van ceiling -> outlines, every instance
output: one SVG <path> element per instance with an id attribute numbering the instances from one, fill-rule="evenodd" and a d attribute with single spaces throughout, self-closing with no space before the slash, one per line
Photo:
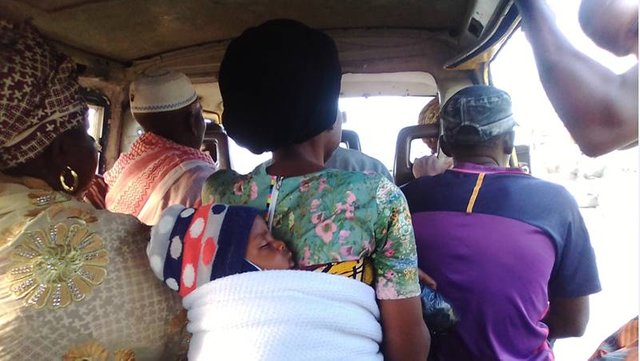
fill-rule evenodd
<path id="1" fill-rule="evenodd" d="M 308 0 L 301 1 L 279 0 L 45 0 L 1 0 L 0 13 L 14 21 L 31 18 L 44 35 L 60 43 L 98 56 L 125 64 L 161 54 L 194 46 L 227 40 L 238 35 L 246 28 L 274 18 L 294 18 L 319 29 L 392 28 L 415 29 L 448 33 L 453 37 L 467 27 L 472 10 L 475 16 L 489 16 L 493 14 L 480 14 L 477 7 L 472 9 L 478 1 L 470 0 Z M 479 1 L 491 4 L 490 9 L 502 1 Z"/>
<path id="2" fill-rule="evenodd" d="M 394 95 L 435 95 L 437 89 L 444 100 L 465 84 L 487 82 L 489 72 L 485 68 L 520 22 L 513 0 L 0 0 L 0 16 L 15 22 L 30 19 L 39 30 L 58 45 L 80 65 L 82 85 L 98 90 L 116 102 L 126 98 L 123 91 L 130 81 L 146 70 L 163 67 L 186 73 L 194 84 L 207 85 L 199 92 L 208 111 L 218 112 L 222 111 L 219 93 L 204 90 L 216 88 L 219 67 L 228 42 L 247 28 L 275 18 L 292 18 L 326 31 L 336 42 L 343 71 L 347 76 L 343 80 L 343 96 Z"/>

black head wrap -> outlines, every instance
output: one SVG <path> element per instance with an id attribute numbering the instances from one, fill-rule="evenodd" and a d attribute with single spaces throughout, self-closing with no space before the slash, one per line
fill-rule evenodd
<path id="1" fill-rule="evenodd" d="M 293 20 L 280 19 L 269 21 L 259 26 L 246 30 L 229 44 L 220 68 L 219 83 L 224 105 L 223 124 L 229 136 L 240 145 L 255 153 L 275 150 L 289 145 L 301 143 L 331 128 L 336 121 L 341 75 L 341 70 L 336 45 L 328 35 Z"/>

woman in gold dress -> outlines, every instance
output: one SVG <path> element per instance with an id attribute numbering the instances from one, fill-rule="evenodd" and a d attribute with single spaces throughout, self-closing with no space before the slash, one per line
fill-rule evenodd
<path id="1" fill-rule="evenodd" d="M 96 167 L 96 151 L 93 139 L 86 134 L 87 105 L 80 98 L 74 63 L 47 43 L 29 23 L 14 25 L 0 19 L 0 359 L 23 360 L 155 360 L 176 359 L 183 333 L 180 302 L 157 281 L 148 265 L 145 249 L 148 242 L 148 229 L 132 217 L 98 210 L 78 198 L 90 182 Z"/>

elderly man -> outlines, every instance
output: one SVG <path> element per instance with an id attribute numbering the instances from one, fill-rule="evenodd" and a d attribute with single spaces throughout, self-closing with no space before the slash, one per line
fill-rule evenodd
<path id="1" fill-rule="evenodd" d="M 591 59 L 576 49 L 569 43 L 556 26 L 553 15 L 544 0 L 517 0 L 516 3 L 522 15 L 525 32 L 532 45 L 542 83 L 552 104 L 562 121 L 584 153 L 589 156 L 598 156 L 637 143 L 638 135 L 638 65 L 619 75 Z M 599 46 L 619 56 L 632 55 L 638 56 L 638 0 L 583 0 L 580 9 L 580 23 L 586 34 Z"/>
<path id="2" fill-rule="evenodd" d="M 433 337 L 432 356 L 434 360 L 554 360 L 548 339 L 579 336 L 583 333 L 589 318 L 589 295 L 599 291 L 600 287 L 594 254 L 587 231 L 575 201 L 565 189 L 558 185 L 529 176 L 517 168 L 506 168 L 513 148 L 515 124 L 509 94 L 490 86 L 476 85 L 459 91 L 448 100 L 441 113 L 444 131 L 442 145 L 443 151 L 454 158 L 454 168 L 434 177 L 423 177 L 402 187 L 412 214 L 418 250 L 419 267 L 434 278 L 439 292 L 450 301 L 460 320 L 451 334 Z"/>
<path id="3" fill-rule="evenodd" d="M 106 206 L 109 211 L 131 214 L 150 226 L 156 224 L 161 213 L 168 205 L 179 204 L 189 207 L 196 207 L 200 205 L 200 194 L 205 180 L 216 170 L 214 161 L 208 154 L 200 151 L 205 129 L 205 125 L 200 104 L 195 91 L 190 81 L 184 74 L 164 70 L 148 73 L 130 84 L 130 99 L 132 115 L 143 128 L 146 133 L 136 140 L 128 153 L 121 155 L 111 170 L 105 174 L 105 181 L 110 186 L 106 198 Z"/>

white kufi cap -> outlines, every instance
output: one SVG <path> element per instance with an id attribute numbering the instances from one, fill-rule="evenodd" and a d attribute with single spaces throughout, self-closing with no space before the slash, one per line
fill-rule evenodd
<path id="1" fill-rule="evenodd" d="M 170 111 L 182 108 L 190 104 L 197 99 L 197 95 L 188 77 L 184 74 L 164 69 L 160 69 L 153 72 L 146 72 L 138 79 L 132 82 L 129 89 L 130 106 L 133 113 L 153 113 Z"/>

